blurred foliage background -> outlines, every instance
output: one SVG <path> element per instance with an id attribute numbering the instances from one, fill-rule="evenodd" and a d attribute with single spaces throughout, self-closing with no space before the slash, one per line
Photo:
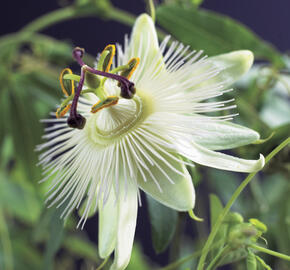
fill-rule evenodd
<path id="1" fill-rule="evenodd" d="M 100 26 L 105 27 L 107 21 L 114 20 L 116 26 L 121 23 L 129 26 L 133 24 L 135 15 L 117 7 L 107 0 L 77 0 L 73 1 L 59 1 L 59 9 L 43 15 L 22 28 L 19 32 L 3 35 L 0 39 L 0 185 L 0 269 L 7 270 L 95 269 L 101 262 L 97 254 L 97 215 L 90 219 L 82 231 L 75 228 L 78 217 L 77 212 L 65 223 L 59 217 L 62 209 L 47 209 L 44 202 L 46 189 L 46 184 L 37 184 L 42 177 L 40 168 L 36 166 L 38 154 L 33 149 L 41 142 L 45 127 L 39 120 L 48 117 L 50 111 L 54 111 L 61 97 L 61 93 L 58 78 L 60 71 L 67 66 L 74 67 L 71 56 L 72 46 L 79 45 L 86 48 L 86 44 L 74 44 L 69 41 L 47 35 L 41 32 L 52 25 L 68 24 L 71 31 L 83 31 L 67 20 L 73 20 L 77 22 L 79 18 L 95 17 L 104 21 Z M 266 155 L 290 135 L 290 59 L 286 52 L 281 53 L 272 45 L 259 37 L 250 29 L 232 18 L 200 7 L 202 0 L 166 0 L 156 2 L 156 16 L 160 39 L 167 33 L 196 50 L 203 49 L 208 56 L 240 49 L 250 49 L 255 53 L 256 64 L 247 75 L 234 86 L 235 91 L 226 94 L 236 99 L 239 114 L 235 121 L 258 131 L 265 140 L 262 144 L 242 147 L 230 152 L 245 158 L 256 158 L 260 152 Z M 229 199 L 245 175 L 198 167 L 191 171 L 197 191 L 196 213 L 206 220 L 200 224 L 192 220 L 185 214 L 179 214 L 147 198 L 139 212 L 135 244 L 129 269 L 145 270 L 150 269 L 195 269 L 199 253 L 207 237 L 216 214 Z M 240 213 L 245 220 L 254 217 L 268 225 L 268 232 L 264 235 L 270 248 L 290 255 L 290 150 L 288 145 L 255 178 L 239 198 L 232 210 Z M 239 251 L 222 261 L 220 269 L 246 269 L 244 253 Z M 112 28 L 99 31 L 97 25 L 92 25 L 90 29 L 84 31 L 92 36 L 90 46 L 94 46 L 94 40 L 101 36 L 105 43 L 111 43 L 110 34 Z M 267 263 L 275 269 L 283 270 L 290 269 L 290 264 L 277 258 L 266 255 L 261 255 Z M 94 56 L 88 56 L 87 62 L 93 63 Z M 140 0 L 141 12 L 146 5 Z M 275 29 L 286 34 L 286 29 Z M 264 16 L 261 5 L 261 13 L 256 15 Z M 96 52 L 102 50 L 101 46 Z"/>

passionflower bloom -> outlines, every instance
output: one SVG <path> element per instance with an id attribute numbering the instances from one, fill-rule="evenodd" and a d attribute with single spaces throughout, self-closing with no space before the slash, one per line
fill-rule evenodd
<path id="1" fill-rule="evenodd" d="M 217 97 L 230 90 L 228 86 L 249 70 L 253 61 L 253 54 L 248 51 L 237 51 L 209 58 L 202 56 L 202 52 L 190 52 L 189 48 L 175 41 L 168 47 L 169 36 L 159 45 L 154 25 L 149 15 L 140 15 L 136 21 L 130 39 L 126 37 L 123 49 L 117 43 L 115 56 L 115 45 L 108 45 L 98 57 L 95 68 L 90 67 L 83 62 L 82 58 L 84 51 L 79 48 L 74 49 L 73 56 L 81 66 L 81 76 L 73 74 L 70 69 L 65 69 L 60 76 L 62 88 L 66 96 L 56 113 L 57 119 L 48 119 L 43 121 L 50 124 L 44 136 L 48 141 L 37 148 L 48 150 L 40 155 L 40 162 L 44 167 L 46 176 L 43 180 L 52 179 L 48 200 L 53 205 L 66 205 L 62 216 L 67 217 L 73 210 L 82 206 L 82 216 L 79 224 L 83 224 L 91 213 L 98 209 L 99 213 L 99 253 L 102 258 L 107 258 L 114 250 L 114 262 L 110 269 L 124 269 L 129 263 L 135 230 L 140 188 L 161 203 L 178 211 L 187 211 L 193 209 L 195 202 L 195 194 L 191 177 L 186 168 L 194 163 L 219 169 L 240 172 L 253 172 L 263 168 L 264 160 L 262 154 L 258 160 L 246 160 L 214 151 L 233 148 L 251 143 L 259 139 L 259 134 L 250 129 L 231 123 L 233 115 L 223 116 L 209 116 L 207 113 L 234 108 L 233 100 L 217 101 Z M 74 81 L 78 82 L 76 90 L 74 86 Z"/>

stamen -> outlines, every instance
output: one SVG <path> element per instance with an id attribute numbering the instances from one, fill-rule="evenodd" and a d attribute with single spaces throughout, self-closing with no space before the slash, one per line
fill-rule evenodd
<path id="1" fill-rule="evenodd" d="M 130 59 L 130 60 L 127 65 L 130 67 L 128 69 L 121 72 L 120 75 L 127 78 L 127 79 L 131 78 L 132 75 L 138 66 L 140 62 L 140 58 L 137 57 L 135 58 Z"/>
<path id="2" fill-rule="evenodd" d="M 69 110 L 71 108 L 71 104 L 69 104 L 64 107 L 59 107 L 56 112 L 56 114 L 55 112 L 56 118 L 60 118 L 64 116 Z"/>
<path id="3" fill-rule="evenodd" d="M 65 68 L 65 70 L 64 68 L 60 74 L 59 79 L 61 87 L 61 88 L 63 92 L 67 97 L 69 96 L 68 92 L 65 88 L 65 86 L 63 80 L 63 79 L 66 74 L 64 73 L 69 73 L 71 75 L 73 74 L 71 69 L 67 68 Z M 71 95 L 74 95 L 74 80 L 71 80 Z"/>
<path id="4" fill-rule="evenodd" d="M 116 96 L 110 96 L 105 99 L 106 100 L 101 101 L 101 100 L 94 105 L 92 106 L 91 111 L 93 113 L 95 113 L 99 111 L 104 108 L 112 106 L 118 103 L 119 98 Z"/>
<path id="5" fill-rule="evenodd" d="M 97 68 L 103 70 L 101 71 L 109 72 L 110 69 L 112 64 L 116 49 L 115 50 L 115 45 L 111 44 L 110 44 L 106 46 L 101 55 L 106 51 L 108 52 L 101 63 L 102 66 L 100 67 Z"/>
<path id="6" fill-rule="evenodd" d="M 67 75 L 73 75 L 72 70 L 68 68 L 64 68 L 60 74 L 59 79 L 62 91 L 67 98 L 66 99 L 57 110 L 55 114 L 56 116 L 56 118 L 60 118 L 64 116 L 69 110 L 71 108 L 71 104 L 68 104 L 72 99 L 74 95 L 75 90 L 74 87 L 74 80 L 71 80 L 70 85 L 71 83 L 71 88 L 70 90 L 71 94 L 69 94 L 69 92 L 66 88 L 63 80 L 66 74 Z"/>
<path id="7" fill-rule="evenodd" d="M 70 115 L 67 121 L 68 125 L 71 127 L 80 129 L 84 128 L 85 124 L 85 118 L 79 114 L 77 114 L 77 106 L 78 100 L 84 84 L 85 76 L 86 72 L 89 72 L 98 75 L 116 80 L 120 83 L 121 93 L 120 92 L 121 97 L 128 99 L 132 99 L 136 91 L 133 83 L 124 77 L 119 75 L 97 70 L 87 65 L 83 62 L 82 58 L 84 54 L 84 49 L 77 47 L 73 51 L 73 57 L 78 63 L 81 67 L 81 74 L 80 79 L 73 101 L 71 106 Z"/>

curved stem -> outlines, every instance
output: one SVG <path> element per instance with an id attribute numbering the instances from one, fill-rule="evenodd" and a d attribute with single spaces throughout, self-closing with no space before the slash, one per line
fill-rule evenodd
<path id="1" fill-rule="evenodd" d="M 33 33 L 41 31 L 49 26 L 51 26 L 60 22 L 79 16 L 75 8 L 71 7 L 67 7 L 65 8 L 61 8 L 46 14 L 40 17 L 23 27 L 20 31 L 20 32 L 25 33 Z"/>
<path id="2" fill-rule="evenodd" d="M 219 230 L 222 223 L 224 219 L 228 213 L 231 207 L 236 200 L 240 194 L 252 179 L 253 179 L 257 172 L 252 172 L 254 173 L 249 174 L 236 190 L 218 218 L 212 229 L 212 230 L 204 246 L 201 257 L 198 264 L 197 270 L 201 270 L 204 268 L 205 262 L 207 256 L 214 239 L 216 235 Z M 289 137 L 285 140 L 278 146 L 267 156 L 265 160 L 265 164 L 266 164 L 280 151 L 286 146 L 290 143 L 290 137 Z"/>
<path id="3" fill-rule="evenodd" d="M 216 269 L 216 268 L 220 262 L 223 257 L 229 252 L 230 248 L 228 245 L 224 247 L 219 251 L 219 252 L 214 258 L 211 262 L 209 266 L 208 265 L 207 270 L 211 270 Z"/>
<path id="4" fill-rule="evenodd" d="M 176 269 L 181 265 L 193 259 L 198 257 L 201 253 L 201 250 L 198 251 L 193 253 L 174 262 L 160 269 L 161 270 L 174 270 Z"/>
<path id="5" fill-rule="evenodd" d="M 97 7 L 80 10 L 74 7 L 70 6 L 69 7 L 61 8 L 41 16 L 27 25 L 22 28 L 18 33 L 8 34 L 0 38 L 0 43 L 12 43 L 16 43 L 28 40 L 31 34 L 41 31 L 53 25 L 67 20 L 72 19 L 94 15 L 99 15 L 101 12 L 100 8 Z M 130 26 L 134 24 L 135 16 L 125 11 L 112 7 L 110 7 L 106 12 L 106 18 L 114 20 L 125 24 Z"/>
<path id="6" fill-rule="evenodd" d="M 258 251 L 274 256 L 285 260 L 290 261 L 290 256 L 288 255 L 287 255 L 274 251 L 271 250 L 260 246 L 255 244 L 252 244 L 248 246 Z"/>
<path id="7" fill-rule="evenodd" d="M 194 252 L 191 254 L 175 261 L 164 267 L 158 270 L 174 270 L 176 269 L 183 264 L 195 258 L 196 258 L 201 255 L 202 251 L 203 250 L 199 250 L 195 252 Z M 220 246 L 221 245 L 221 241 L 217 241 L 219 242 L 213 244 L 210 249 L 211 250 Z"/>
<path id="8" fill-rule="evenodd" d="M 149 9 L 150 15 L 154 23 L 156 20 L 156 14 L 155 9 L 154 0 L 147 0 L 147 4 Z"/>
<path id="9" fill-rule="evenodd" d="M 126 25 L 131 26 L 134 24 L 136 17 L 130 13 L 120 9 L 113 7 L 108 10 L 107 17 L 108 18 L 114 20 L 118 22 L 120 22 Z"/>
<path id="10" fill-rule="evenodd" d="M 101 264 L 102 265 L 98 266 L 99 267 L 95 270 L 100 270 L 105 266 L 108 261 L 110 257 L 109 255 Z"/>

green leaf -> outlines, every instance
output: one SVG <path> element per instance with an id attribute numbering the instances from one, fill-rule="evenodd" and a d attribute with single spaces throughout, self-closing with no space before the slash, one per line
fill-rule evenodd
<path id="1" fill-rule="evenodd" d="M 15 216 L 23 222 L 30 224 L 34 223 L 38 219 L 40 212 L 40 203 L 41 203 L 34 193 L 30 189 L 25 189 L 21 186 L 10 179 L 7 179 L 7 176 L 1 173 L 0 176 L 0 206 L 4 208 L 5 210 L 9 211 L 10 215 Z"/>
<path id="2" fill-rule="evenodd" d="M 66 249 L 80 258 L 87 259 L 97 263 L 100 261 L 98 254 L 98 250 L 96 246 L 91 242 L 90 241 L 80 237 L 78 236 L 70 235 L 65 237 L 64 244 L 63 244 Z"/>
<path id="3" fill-rule="evenodd" d="M 218 197 L 214 194 L 210 194 L 210 221 L 211 227 L 212 229 L 223 209 L 223 207 L 222 203 Z M 227 226 L 226 225 L 222 225 L 220 228 L 220 229 L 215 238 L 215 242 L 220 242 L 220 244 L 218 248 L 212 249 L 211 254 L 212 258 L 214 258 L 217 253 L 223 248 L 223 244 L 225 243 L 226 233 Z"/>
<path id="4" fill-rule="evenodd" d="M 130 262 L 127 268 L 125 269 L 130 270 L 137 270 L 135 269 L 142 270 L 148 270 L 153 268 L 149 265 L 147 258 L 144 255 L 144 253 L 139 245 L 136 243 L 135 245 L 134 243 L 134 248 L 132 251 Z"/>
<path id="5" fill-rule="evenodd" d="M 214 194 L 210 194 L 210 215 L 211 227 L 212 229 L 217 220 L 219 216 L 223 209 L 223 207 L 222 203 L 218 197 Z"/>
<path id="6" fill-rule="evenodd" d="M 273 46 L 259 38 L 258 36 L 245 26 L 238 22 L 226 16 L 210 11 L 202 9 L 197 9 L 193 7 L 186 8 L 176 5 L 161 5 L 157 10 L 157 21 L 171 34 L 180 41 L 188 45 L 192 46 L 193 49 L 202 50 L 209 56 L 228 52 L 235 50 L 247 49 L 252 50 L 256 58 L 262 59 L 266 59 L 272 62 L 277 66 L 284 66 L 284 62 L 281 55 L 279 53 Z"/>
<path id="7" fill-rule="evenodd" d="M 66 204 L 61 207 L 57 209 L 52 209 L 48 210 L 50 218 L 49 223 L 49 228 L 48 226 L 49 233 L 48 238 L 46 243 L 46 247 L 44 257 L 43 266 L 43 270 L 50 270 L 54 269 L 54 264 L 53 266 L 54 258 L 62 242 L 63 235 L 64 231 L 64 221 L 60 217 L 61 214 L 64 209 Z"/>
<path id="8" fill-rule="evenodd" d="M 153 246 L 156 252 L 156 253 L 160 253 L 164 251 L 167 247 L 172 239 L 176 228 L 177 220 L 178 215 L 176 211 L 169 208 L 161 204 L 149 196 L 146 196 L 147 200 L 149 213 L 151 225 L 151 230 Z"/>
<path id="9" fill-rule="evenodd" d="M 22 238 L 18 236 L 20 235 L 14 235 L 14 238 L 12 242 L 14 254 L 15 264 L 15 270 L 37 270 L 42 269 L 41 266 L 42 255 L 40 249 L 39 251 L 39 247 L 31 245 L 30 241 L 26 238 L 24 237 Z M 23 233 L 23 228 L 21 231 L 22 235 Z"/>

